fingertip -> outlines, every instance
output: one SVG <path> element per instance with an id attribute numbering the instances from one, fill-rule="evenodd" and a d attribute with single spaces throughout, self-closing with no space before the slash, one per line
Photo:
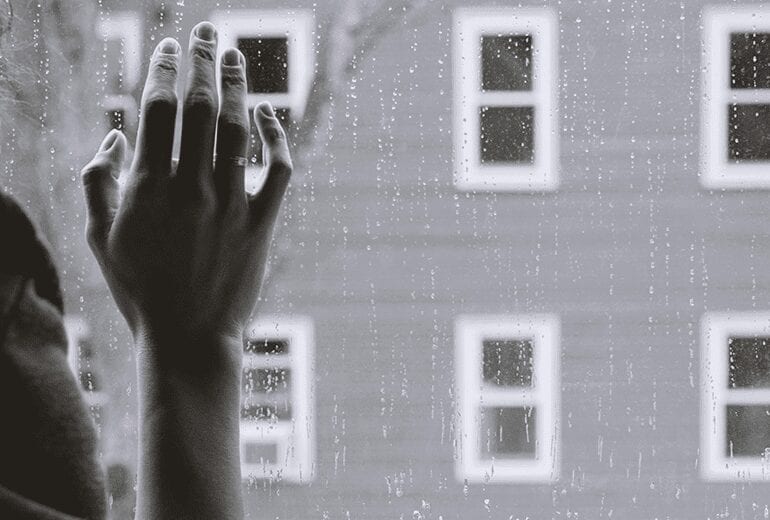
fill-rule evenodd
<path id="1" fill-rule="evenodd" d="M 156 53 L 168 55 L 178 55 L 180 50 L 180 45 L 175 39 L 170 37 L 166 37 L 157 45 L 156 49 Z"/>
<path id="2" fill-rule="evenodd" d="M 104 138 L 97 153 L 92 161 L 102 161 L 106 160 L 113 168 L 118 169 L 122 164 L 125 157 L 127 146 L 127 141 L 124 135 L 120 130 L 112 129 Z"/>
<path id="3" fill-rule="evenodd" d="M 260 122 L 261 119 L 271 118 L 275 118 L 275 113 L 273 108 L 271 104 L 267 101 L 263 101 L 255 107 L 253 116 L 256 122 Z"/>
<path id="4" fill-rule="evenodd" d="M 234 48 L 229 48 L 222 54 L 222 64 L 225 66 L 232 67 L 243 66 L 245 63 L 245 59 L 242 53 L 238 49 Z"/>
<path id="5" fill-rule="evenodd" d="M 216 39 L 216 35 L 217 35 L 215 26 L 211 22 L 207 21 L 203 21 L 194 26 L 193 32 L 194 36 L 204 41 L 212 42 Z"/>

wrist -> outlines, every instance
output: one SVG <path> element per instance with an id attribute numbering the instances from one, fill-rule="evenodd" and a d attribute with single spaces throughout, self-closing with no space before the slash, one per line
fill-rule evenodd
<path id="1" fill-rule="evenodd" d="M 242 334 L 224 333 L 218 331 L 192 334 L 155 328 L 143 328 L 133 333 L 140 375 L 183 378 L 218 384 L 231 381 L 240 386 L 243 355 Z"/>

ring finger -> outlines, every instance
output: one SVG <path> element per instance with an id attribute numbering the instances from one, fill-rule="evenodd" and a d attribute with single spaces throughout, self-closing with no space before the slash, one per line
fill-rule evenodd
<path id="1" fill-rule="evenodd" d="M 225 51 L 220 67 L 221 75 L 221 95 L 219 115 L 217 128 L 216 163 L 214 175 L 214 182 L 219 199 L 226 207 L 235 204 L 246 204 L 244 178 L 250 126 L 246 98 L 245 58 L 237 49 L 232 48 Z"/>

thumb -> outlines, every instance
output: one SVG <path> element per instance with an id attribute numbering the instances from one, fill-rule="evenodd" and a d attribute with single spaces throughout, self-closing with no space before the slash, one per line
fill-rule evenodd
<path id="1" fill-rule="evenodd" d="M 102 142 L 94 158 L 80 171 L 86 199 L 87 209 L 87 237 L 92 249 L 100 248 L 110 229 L 117 211 L 119 190 L 117 181 L 124 158 L 127 144 L 124 136 L 120 131 L 112 129 L 107 135 Z"/>

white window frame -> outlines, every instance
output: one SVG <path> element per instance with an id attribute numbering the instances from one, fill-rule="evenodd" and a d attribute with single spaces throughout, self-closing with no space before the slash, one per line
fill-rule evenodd
<path id="1" fill-rule="evenodd" d="M 701 322 L 701 343 L 702 347 L 701 364 L 701 471 L 703 479 L 711 481 L 770 481 L 770 460 L 764 460 L 760 457 L 728 457 L 725 452 L 727 425 L 727 405 L 770 405 L 770 389 L 756 388 L 729 388 L 728 341 L 731 336 L 770 336 L 770 312 L 711 312 L 704 315 Z"/>
<path id="2" fill-rule="evenodd" d="M 142 58 L 142 22 L 139 14 L 133 11 L 120 11 L 101 17 L 97 20 L 95 30 L 97 37 L 104 41 L 117 40 L 122 40 L 124 52 L 123 59 L 123 80 L 127 92 L 132 92 L 136 87 L 140 79 Z M 124 125 L 137 120 L 137 105 L 133 95 L 126 93 L 107 92 L 102 102 L 102 106 L 105 112 L 119 110 L 123 110 L 125 115 Z"/>
<path id="3" fill-rule="evenodd" d="M 247 98 L 247 106 L 252 107 L 263 101 L 269 101 L 274 107 L 289 108 L 293 119 L 300 120 L 305 111 L 306 105 L 312 84 L 315 67 L 314 29 L 315 21 L 312 11 L 307 9 L 269 10 L 234 9 L 213 12 L 211 19 L 218 31 L 218 46 L 220 54 L 230 47 L 237 48 L 238 37 L 287 37 L 288 51 L 288 93 L 248 93 Z M 245 174 L 247 192 L 254 192 L 260 189 L 265 179 L 265 173 L 261 166 L 248 165 Z"/>
<path id="4" fill-rule="evenodd" d="M 518 315 L 464 315 L 457 318 L 455 325 L 455 369 L 458 405 L 457 410 L 459 440 L 455 467 L 457 479 L 461 482 L 482 483 L 546 483 L 558 480 L 560 440 L 560 407 L 559 403 L 560 371 L 559 361 L 560 323 L 558 316 L 550 314 L 522 314 Z M 537 416 L 535 427 L 536 455 L 534 459 L 501 459 L 483 460 L 480 455 L 481 443 L 481 407 L 534 406 Z M 533 344 L 533 371 L 532 388 L 504 388 L 485 385 L 483 378 L 483 340 L 492 338 L 507 339 L 531 339 Z"/>
<path id="5" fill-rule="evenodd" d="M 708 189 L 770 189 L 770 161 L 754 161 L 738 164 L 728 161 L 728 104 L 733 103 L 755 103 L 770 104 L 770 89 L 730 89 L 730 35 L 734 32 L 770 32 L 770 5 L 732 5 L 708 6 L 703 9 L 703 44 L 701 122 L 701 171 L 700 178 L 702 186 Z"/>
<path id="6" fill-rule="evenodd" d="M 248 106 L 256 106 L 259 102 L 267 101 L 276 107 L 286 107 L 290 109 L 293 118 L 300 119 L 305 109 L 313 79 L 314 68 L 314 18 L 312 11 L 304 9 L 280 10 L 261 10 L 235 9 L 216 12 L 212 15 L 212 22 L 217 28 L 220 54 L 230 47 L 237 48 L 238 37 L 286 37 L 288 46 L 288 93 L 249 93 L 247 99 Z"/>
<path id="7" fill-rule="evenodd" d="M 107 395 L 103 389 L 98 391 L 90 390 L 82 387 L 80 375 L 81 367 L 79 345 L 82 339 L 91 337 L 91 332 L 90 327 L 84 318 L 78 315 L 66 315 L 63 320 L 68 345 L 67 356 L 67 360 L 70 368 L 75 378 L 78 388 L 83 396 L 88 407 L 103 407 L 107 402 Z"/>
<path id="8" fill-rule="evenodd" d="M 312 320 L 302 316 L 274 316 L 261 317 L 251 322 L 246 329 L 247 338 L 257 340 L 267 338 L 289 340 L 288 353 L 264 355 L 244 352 L 244 370 L 248 368 L 287 368 L 291 370 L 290 387 L 292 418 L 287 421 L 258 421 L 242 419 L 240 423 L 241 464 L 244 479 L 278 479 L 294 483 L 310 482 L 315 476 L 315 427 L 313 393 L 314 355 L 314 336 Z M 245 447 L 250 441 L 259 444 L 276 444 L 279 459 L 276 463 L 246 464 L 244 459 Z M 288 456 L 280 460 L 283 453 Z"/>
<path id="9" fill-rule="evenodd" d="M 558 186 L 559 135 L 558 130 L 558 38 L 556 13 L 550 8 L 486 8 L 459 8 L 454 11 L 453 27 L 454 97 L 455 185 L 457 189 L 467 191 L 532 192 L 556 190 Z M 533 164 L 481 164 L 479 107 L 490 106 L 534 106 Z M 533 39 L 532 58 L 532 89 L 528 91 L 481 91 L 481 35 L 512 33 L 531 34 Z"/>

